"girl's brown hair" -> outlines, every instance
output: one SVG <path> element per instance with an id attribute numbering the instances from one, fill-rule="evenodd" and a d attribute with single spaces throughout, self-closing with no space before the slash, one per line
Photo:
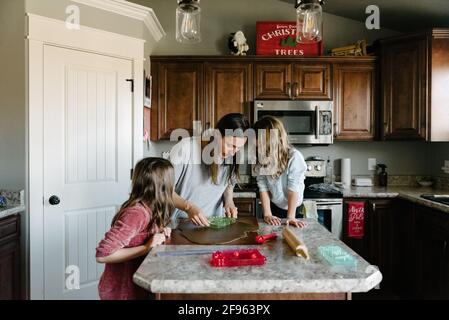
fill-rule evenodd
<path id="1" fill-rule="evenodd" d="M 119 219 L 124 209 L 135 206 L 140 203 L 147 207 L 151 210 L 153 219 L 158 227 L 165 227 L 168 223 L 170 215 L 174 208 L 173 198 L 174 186 L 174 170 L 172 164 L 167 160 L 160 158 L 150 158 L 142 159 L 135 167 L 132 180 L 132 188 L 129 199 L 122 205 L 120 210 L 113 219 L 112 226 Z"/>
<path id="2" fill-rule="evenodd" d="M 276 179 L 286 170 L 288 163 L 292 146 L 290 145 L 286 131 L 281 121 L 272 116 L 265 116 L 254 124 L 253 128 L 256 132 L 256 137 L 260 138 L 261 137 L 266 137 L 265 141 L 258 141 L 259 151 L 265 149 L 265 162 L 260 164 L 260 157 L 258 157 L 258 167 L 272 167 L 275 169 L 272 175 L 272 178 Z M 272 129 L 278 134 L 274 137 L 270 136 L 273 133 Z M 260 143 L 265 143 L 264 148 L 260 148 Z M 264 134 L 260 134 L 262 130 L 264 130 Z M 273 146 L 274 150 L 271 150 Z"/>

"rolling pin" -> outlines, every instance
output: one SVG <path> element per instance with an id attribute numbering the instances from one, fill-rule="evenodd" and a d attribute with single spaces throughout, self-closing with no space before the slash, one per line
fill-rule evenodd
<path id="1" fill-rule="evenodd" d="M 283 236 L 287 243 L 297 256 L 301 256 L 307 260 L 309 260 L 309 256 L 307 247 L 292 230 L 290 227 L 285 227 L 283 231 Z"/>

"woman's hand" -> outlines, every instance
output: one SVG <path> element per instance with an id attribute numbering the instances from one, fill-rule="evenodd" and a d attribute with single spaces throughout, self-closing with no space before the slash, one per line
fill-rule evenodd
<path id="1" fill-rule="evenodd" d="M 151 237 L 150 238 L 145 245 L 146 249 L 149 251 L 153 248 L 159 245 L 162 245 L 166 240 L 166 235 L 163 233 L 158 233 L 156 234 L 155 234 Z"/>
<path id="2" fill-rule="evenodd" d="M 294 226 L 298 228 L 302 228 L 306 227 L 306 223 L 298 220 L 294 218 L 287 218 L 286 223 L 287 226 L 290 225 Z"/>
<path id="3" fill-rule="evenodd" d="M 197 206 L 192 206 L 187 212 L 188 215 L 190 220 L 196 225 L 199 226 L 207 227 L 209 226 L 209 222 L 208 220 Z"/>
<path id="4" fill-rule="evenodd" d="M 238 216 L 238 209 L 233 202 L 232 203 L 226 204 L 225 205 L 225 216 L 229 218 L 237 218 Z"/>
<path id="5" fill-rule="evenodd" d="M 271 215 L 266 215 L 268 216 L 264 216 L 264 221 L 268 224 L 278 226 L 280 226 L 282 223 L 281 219 L 275 216 Z"/>

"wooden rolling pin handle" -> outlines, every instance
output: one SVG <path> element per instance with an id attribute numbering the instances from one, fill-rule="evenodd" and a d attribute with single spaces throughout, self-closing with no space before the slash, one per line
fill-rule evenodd
<path id="1" fill-rule="evenodd" d="M 301 241 L 289 227 L 285 227 L 283 231 L 283 236 L 286 241 L 291 248 L 295 253 L 297 256 L 301 256 L 307 260 L 310 259 L 308 252 L 307 246 Z"/>

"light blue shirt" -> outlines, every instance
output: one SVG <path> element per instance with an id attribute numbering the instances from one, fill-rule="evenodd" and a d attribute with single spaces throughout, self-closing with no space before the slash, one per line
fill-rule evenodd
<path id="1" fill-rule="evenodd" d="M 286 170 L 275 180 L 271 176 L 258 174 L 257 177 L 257 181 L 259 192 L 269 192 L 271 201 L 280 208 L 286 210 L 288 209 L 288 192 L 291 191 L 299 194 L 298 200 L 296 205 L 300 206 L 303 201 L 304 185 L 305 173 L 307 169 L 306 163 L 301 153 L 296 149 L 292 148 Z"/>

